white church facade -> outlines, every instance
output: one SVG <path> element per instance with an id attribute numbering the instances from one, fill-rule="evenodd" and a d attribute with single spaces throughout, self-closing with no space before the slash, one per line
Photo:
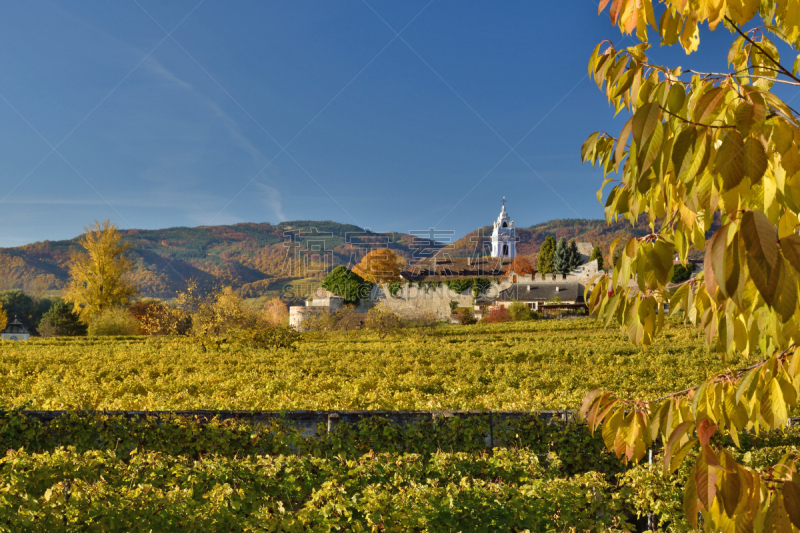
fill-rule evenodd
<path id="1" fill-rule="evenodd" d="M 496 258 L 508 258 L 512 259 L 516 257 L 516 238 L 513 220 L 510 219 L 505 207 L 506 200 L 503 196 L 503 203 L 501 212 L 494 224 L 491 242 L 491 257 Z"/>

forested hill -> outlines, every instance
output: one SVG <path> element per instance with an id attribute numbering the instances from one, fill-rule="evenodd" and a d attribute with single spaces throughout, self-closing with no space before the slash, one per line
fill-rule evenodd
<path id="1" fill-rule="evenodd" d="M 357 226 L 326 221 L 293 221 L 273 225 L 266 223 L 246 223 L 227 226 L 181 227 L 157 230 L 121 230 L 123 240 L 131 245 L 130 257 L 136 262 L 133 277 L 142 294 L 148 296 L 171 297 L 186 286 L 186 280 L 193 279 L 203 283 L 234 286 L 246 296 L 258 296 L 269 290 L 276 290 L 290 280 L 316 276 L 325 271 L 326 263 L 348 264 L 354 251 L 358 260 L 363 254 L 360 249 L 376 246 L 392 248 L 410 259 L 412 236 L 394 233 L 390 238 L 366 232 Z M 72 251 L 82 251 L 77 238 L 71 240 L 39 242 L 15 248 L 0 248 L 0 289 L 21 288 L 35 292 L 64 288 L 68 279 L 68 264 Z M 356 246 L 347 245 L 347 236 Z M 317 250 L 330 250 L 327 254 Z M 383 245 L 389 239 L 392 243 Z"/>
<path id="2" fill-rule="evenodd" d="M 134 279 L 143 295 L 169 297 L 184 288 L 187 279 L 233 286 L 241 291 L 244 296 L 253 297 L 276 290 L 290 280 L 317 277 L 326 270 L 326 254 L 320 254 L 316 249 L 330 249 L 327 261 L 336 265 L 358 260 L 369 247 L 384 247 L 383 242 L 391 240 L 389 247 L 411 260 L 416 247 L 412 236 L 396 232 L 390 237 L 368 233 L 357 226 L 332 222 L 294 221 L 272 225 L 268 223 L 246 223 L 227 226 L 185 227 L 156 230 L 122 230 L 123 237 L 132 247 L 131 256 L 135 261 Z M 68 262 L 72 252 L 80 249 L 77 237 L 73 240 L 40 242 L 15 248 L 0 248 L 0 289 L 21 288 L 34 292 L 63 289 L 68 278 Z M 645 227 L 633 229 L 626 220 L 609 225 L 600 220 L 567 219 L 547 222 L 527 228 L 517 228 L 519 254 L 534 258 L 547 234 L 597 244 L 606 252 L 614 238 L 648 233 Z M 485 227 L 469 234 L 454 244 L 453 255 L 468 255 L 474 252 L 481 231 L 486 242 L 491 238 L 491 227 Z M 285 232 L 292 232 L 295 236 L 292 243 Z M 348 234 L 351 242 L 362 246 L 348 246 Z"/>

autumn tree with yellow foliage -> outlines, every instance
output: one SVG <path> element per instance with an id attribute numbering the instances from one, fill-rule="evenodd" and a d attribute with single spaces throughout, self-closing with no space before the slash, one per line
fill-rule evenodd
<path id="1" fill-rule="evenodd" d="M 79 242 L 86 252 L 73 254 L 70 265 L 70 280 L 65 300 L 73 303 L 82 320 L 87 322 L 107 309 L 127 304 L 130 299 L 137 294 L 138 289 L 127 277 L 133 267 L 133 261 L 124 255 L 130 248 L 129 244 L 121 242 L 121 235 L 116 225 L 107 220 L 103 222 L 97 221 L 85 229 L 85 233 Z"/>
<path id="2" fill-rule="evenodd" d="M 240 296 L 230 287 L 217 288 L 202 291 L 194 281 L 190 281 L 185 292 L 179 293 L 175 301 L 176 307 L 183 321 L 189 324 L 186 333 L 200 344 L 204 352 L 209 347 L 219 350 L 245 347 L 258 348 L 291 348 L 301 335 L 286 323 L 272 323 L 276 315 L 258 311 L 245 305 Z"/>
<path id="3" fill-rule="evenodd" d="M 360 276 L 366 281 L 373 283 L 392 283 L 402 281 L 401 273 L 406 263 L 405 259 L 386 247 L 368 252 L 359 263 L 351 270 Z"/>
<path id="4" fill-rule="evenodd" d="M 591 391 L 581 407 L 591 430 L 600 430 L 607 446 L 626 461 L 639 461 L 659 438 L 664 446 L 663 473 L 673 473 L 687 456 L 696 458 L 684 492 L 684 509 L 691 526 L 697 527 L 700 514 L 706 531 L 795 531 L 800 529 L 800 478 L 795 455 L 785 455 L 773 469 L 757 470 L 739 465 L 720 442 L 727 433 L 738 446 L 740 432 L 784 428 L 790 407 L 797 407 L 800 393 L 800 298 L 800 237 L 797 233 L 800 210 L 800 125 L 797 112 L 771 91 L 776 84 L 798 88 L 800 57 L 784 64 L 773 40 L 782 40 L 797 52 L 800 47 L 800 3 L 796 0 L 661 0 L 659 21 L 652 0 L 601 0 L 600 12 L 610 5 L 611 22 L 627 34 L 635 34 L 641 43 L 618 51 L 607 41 L 598 45 L 590 58 L 589 71 L 616 111 L 631 114 L 616 137 L 603 131 L 592 134 L 582 147 L 582 158 L 610 174 L 602 185 L 614 184 L 604 205 L 607 220 L 624 217 L 632 222 L 646 214 L 653 233 L 611 245 L 622 248 L 611 275 L 600 277 L 588 301 L 593 315 L 610 323 L 617 322 L 632 341 L 648 346 L 664 327 L 665 304 L 701 329 L 709 347 L 723 356 L 736 352 L 752 357 L 752 366 L 709 378 L 699 386 L 658 399 L 627 401 L 601 390 Z M 648 59 L 648 26 L 656 29 L 662 45 L 680 44 L 688 54 L 698 49 L 703 22 L 712 30 L 724 28 L 732 35 L 728 72 L 698 72 L 654 64 Z M 685 266 L 691 245 L 705 251 L 705 272 L 675 288 L 669 285 L 675 253 Z M 706 240 L 716 216 L 722 225 Z"/>
<path id="5" fill-rule="evenodd" d="M 275 326 L 279 326 L 288 323 L 289 317 L 289 313 L 288 308 L 285 302 L 279 298 L 272 298 L 264 304 L 261 312 L 263 313 L 266 320 L 271 324 Z"/>
<path id="6" fill-rule="evenodd" d="M 4 330 L 6 326 L 8 321 L 6 312 L 2 309 L 2 304 L 0 301 L 0 331 Z"/>

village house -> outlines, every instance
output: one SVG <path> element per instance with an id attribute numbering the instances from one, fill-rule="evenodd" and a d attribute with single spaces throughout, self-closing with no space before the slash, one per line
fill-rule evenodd
<path id="1" fill-rule="evenodd" d="M 7 324 L 6 328 L 0 333 L 0 340 L 19 341 L 26 341 L 30 339 L 30 332 L 15 318 L 14 320 Z"/>
<path id="2" fill-rule="evenodd" d="M 516 283 L 500 292 L 499 296 L 493 300 L 480 298 L 476 300 L 475 312 L 483 313 L 490 307 L 508 307 L 515 302 L 520 302 L 526 305 L 529 309 L 539 312 L 573 310 L 584 311 L 586 308 L 584 298 L 585 284 L 569 282 L 567 283 Z"/>

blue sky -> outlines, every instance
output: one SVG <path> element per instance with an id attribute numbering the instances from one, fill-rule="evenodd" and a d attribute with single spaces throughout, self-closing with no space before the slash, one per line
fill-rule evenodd
<path id="1" fill-rule="evenodd" d="M 124 0 L 5 3 L 0 29 L 0 247 L 74 237 L 94 219 L 110 218 L 124 228 L 151 228 L 291 220 L 336 220 L 380 231 L 455 230 L 457 237 L 495 219 L 503 195 L 518 227 L 556 218 L 602 218 L 602 207 L 594 196 L 603 176 L 579 161 L 580 144 L 593 130 L 620 130 L 602 94 L 585 74 L 589 53 L 601 39 L 622 40 L 592 0 L 509 2 L 343 0 L 339 2 L 318 1 Z M 679 48 L 654 50 L 654 60 L 722 71 L 731 36 L 723 29 L 702 34 L 700 53 L 687 58 Z"/>

